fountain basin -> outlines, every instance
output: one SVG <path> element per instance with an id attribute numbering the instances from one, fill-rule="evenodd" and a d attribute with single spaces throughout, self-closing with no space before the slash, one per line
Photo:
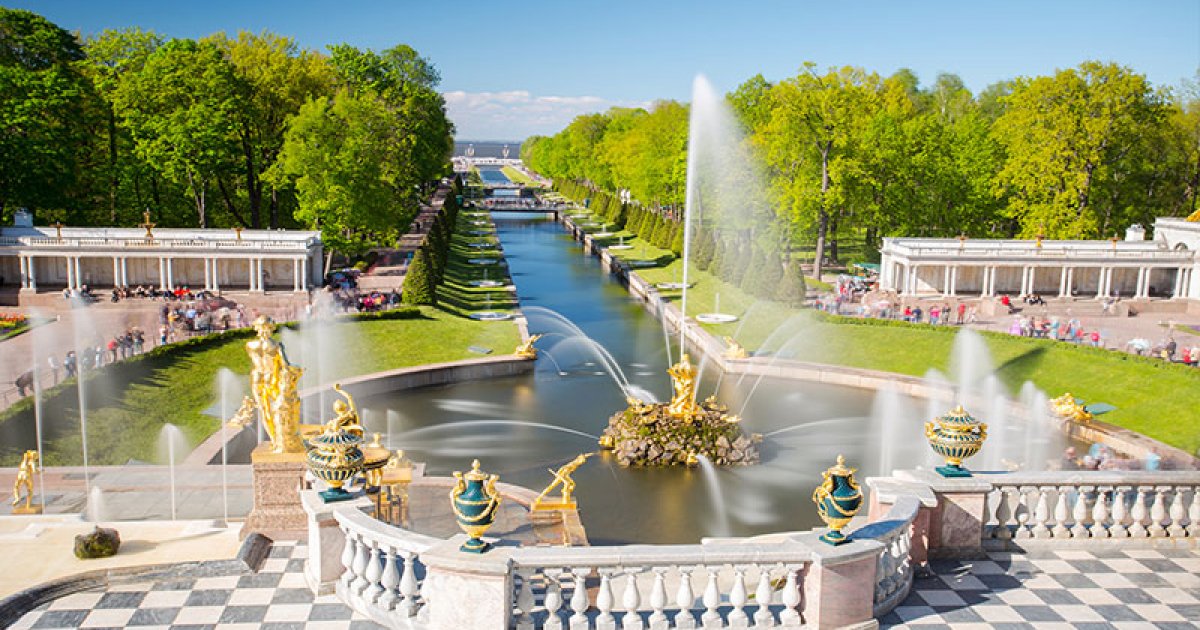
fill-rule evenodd
<path id="1" fill-rule="evenodd" d="M 494 311 L 480 311 L 482 312 L 471 313 L 469 317 L 474 320 L 487 321 L 503 321 L 512 319 L 513 315 L 511 313 Z"/>
<path id="2" fill-rule="evenodd" d="M 497 247 L 497 244 L 489 242 L 473 242 L 466 245 L 469 247 L 475 249 L 493 249 Z"/>
<path id="3" fill-rule="evenodd" d="M 477 280 L 469 282 L 470 286 L 486 288 L 493 288 L 498 287 L 507 286 L 504 282 L 500 281 L 492 280 Z"/>
<path id="4" fill-rule="evenodd" d="M 495 232 L 490 230 L 472 230 L 465 232 L 471 236 L 490 236 L 495 234 Z"/>
<path id="5" fill-rule="evenodd" d="M 598 238 L 605 238 L 613 236 L 615 234 L 612 232 L 604 231 L 602 232 L 597 232 L 592 234 L 593 237 Z"/>
<path id="6" fill-rule="evenodd" d="M 468 259 L 468 263 L 474 265 L 496 265 L 502 263 L 501 259 L 497 258 L 471 258 L 473 259 Z"/>
<path id="7" fill-rule="evenodd" d="M 635 268 L 645 268 L 654 267 L 658 266 L 658 262 L 647 260 L 633 260 L 624 262 L 629 266 Z"/>
<path id="8" fill-rule="evenodd" d="M 708 324 L 719 324 L 735 322 L 739 319 L 738 316 L 724 313 L 702 313 L 695 316 L 696 321 Z"/>
<path id="9" fill-rule="evenodd" d="M 686 287 L 690 288 L 694 283 L 685 284 L 681 282 L 661 282 L 655 284 L 655 288 L 662 290 L 681 290 Z"/>
<path id="10" fill-rule="evenodd" d="M 617 244 L 619 245 L 611 245 L 606 247 L 606 249 L 620 251 L 632 249 L 632 245 Z"/>

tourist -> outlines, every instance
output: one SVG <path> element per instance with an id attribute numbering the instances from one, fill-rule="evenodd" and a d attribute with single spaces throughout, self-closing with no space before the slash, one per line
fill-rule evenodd
<path id="1" fill-rule="evenodd" d="M 110 362 L 116 362 L 119 358 L 118 353 L 119 343 L 115 337 L 108 341 L 107 345 L 107 349 L 109 354 L 111 358 Z"/>
<path id="2" fill-rule="evenodd" d="M 29 370 L 18 376 L 15 382 L 20 397 L 26 397 L 28 389 L 32 388 L 33 382 L 33 371 Z"/>
<path id="3" fill-rule="evenodd" d="M 1001 304 L 1007 308 L 1009 314 L 1013 314 L 1014 310 L 1012 305 L 1011 300 L 1007 294 L 1001 296 L 1000 300 Z"/>
<path id="4" fill-rule="evenodd" d="M 142 354 L 144 350 L 144 332 L 139 328 L 134 330 L 134 352 L 137 354 Z"/>
<path id="5" fill-rule="evenodd" d="M 1095 347 L 1101 347 L 1101 336 L 1099 330 L 1093 330 L 1090 336 L 1091 345 Z"/>
<path id="6" fill-rule="evenodd" d="M 160 346 L 166 344 L 168 340 L 169 332 L 168 326 L 164 324 L 165 325 L 160 326 Z"/>
<path id="7" fill-rule="evenodd" d="M 961 302 L 957 305 L 957 310 L 956 325 L 964 325 L 964 316 L 967 308 L 965 303 Z"/>
<path id="8" fill-rule="evenodd" d="M 76 352 L 72 351 L 68 351 L 63 361 L 63 365 L 65 372 L 65 378 L 70 378 L 76 376 L 77 364 Z"/>
<path id="9" fill-rule="evenodd" d="M 929 314 L 930 316 L 930 324 L 935 325 L 939 323 L 940 314 L 941 312 L 939 306 L 935 305 L 931 307 Z"/>
<path id="10" fill-rule="evenodd" d="M 1076 449 L 1073 447 L 1068 447 L 1064 450 L 1059 467 L 1063 470 L 1078 470 L 1079 466 L 1079 463 L 1076 457 Z"/>

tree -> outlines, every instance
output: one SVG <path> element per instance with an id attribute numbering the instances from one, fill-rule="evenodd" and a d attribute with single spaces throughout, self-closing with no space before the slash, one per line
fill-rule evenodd
<path id="1" fill-rule="evenodd" d="M 1009 212 L 1019 222 L 1023 236 L 1030 237 L 1041 232 L 1051 238 L 1093 238 L 1106 235 L 1121 227 L 1117 215 L 1124 208 L 1144 200 L 1143 196 L 1120 186 L 1122 181 L 1140 175 L 1146 164 L 1141 159 L 1148 149 L 1142 139 L 1159 136 L 1167 112 L 1160 94 L 1153 92 L 1144 76 L 1116 64 L 1087 61 L 1075 69 L 1060 70 L 1052 77 L 1023 78 L 1016 81 L 1011 95 L 1005 99 L 1006 110 L 995 122 L 992 132 L 1007 150 L 1008 158 L 995 183 L 996 192 L 1009 195 Z"/>
<path id="2" fill-rule="evenodd" d="M 69 194 L 78 178 L 77 156 L 81 146 L 85 144 L 85 103 L 93 97 L 90 86 L 75 65 L 85 56 L 74 36 L 40 16 L 28 11 L 0 7 L 0 166 L 0 218 L 8 224 L 13 208 L 24 206 L 37 209 L 68 207 Z"/>
<path id="3" fill-rule="evenodd" d="M 246 106 L 245 84 L 238 80 L 231 65 L 218 47 L 211 43 L 177 39 L 166 43 L 149 55 L 142 70 L 119 83 L 112 99 L 133 136 L 138 154 L 175 182 L 185 184 L 194 201 L 197 226 L 208 227 L 207 198 L 208 186 L 235 163 L 238 151 L 237 132 L 240 113 Z"/>
<path id="4" fill-rule="evenodd" d="M 420 305 L 437 305 L 436 289 L 431 267 L 431 255 L 423 244 L 416 252 L 408 268 L 403 282 L 402 293 L 402 301 L 407 304 Z"/>
<path id="5" fill-rule="evenodd" d="M 796 307 L 801 306 L 805 303 L 807 291 L 806 282 L 798 264 L 794 263 L 786 264 L 782 280 L 775 295 L 776 300 L 785 304 Z"/>

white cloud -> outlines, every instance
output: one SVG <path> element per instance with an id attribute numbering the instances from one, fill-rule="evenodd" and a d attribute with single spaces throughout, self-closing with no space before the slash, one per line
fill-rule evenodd
<path id="1" fill-rule="evenodd" d="M 560 130 L 579 114 L 604 111 L 614 106 L 633 107 L 648 107 L 650 103 L 629 101 L 614 101 L 595 96 L 562 96 L 554 95 L 536 96 L 525 90 L 498 92 L 478 92 L 452 91 L 444 93 L 449 117 L 456 125 L 458 137 L 464 139 L 496 139 L 519 140 L 534 134 L 550 135 Z"/>

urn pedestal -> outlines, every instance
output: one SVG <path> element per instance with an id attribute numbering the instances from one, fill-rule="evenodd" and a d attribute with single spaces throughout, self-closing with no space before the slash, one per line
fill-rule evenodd
<path id="1" fill-rule="evenodd" d="M 253 482 L 253 506 L 239 534 L 242 539 L 251 533 L 260 533 L 274 539 L 299 539 L 307 529 L 307 516 L 301 505 L 299 492 L 306 488 L 304 453 L 289 453 L 279 454 L 272 452 L 270 443 L 262 443 L 251 452 Z"/>

